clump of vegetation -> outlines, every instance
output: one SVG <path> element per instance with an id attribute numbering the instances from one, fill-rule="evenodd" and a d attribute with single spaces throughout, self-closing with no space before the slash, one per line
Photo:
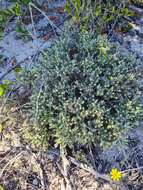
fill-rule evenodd
<path id="1" fill-rule="evenodd" d="M 5 27 L 7 22 L 11 19 L 16 16 L 17 17 L 22 15 L 22 6 L 28 6 L 28 2 L 29 4 L 30 0 L 12 0 L 11 3 L 11 5 L 9 7 L 0 9 L 0 38 L 2 38 Z"/>
<path id="2" fill-rule="evenodd" d="M 132 0 L 132 2 L 139 6 L 143 6 L 143 1 L 141 0 Z"/>
<path id="3" fill-rule="evenodd" d="M 28 121 L 29 129 L 32 133 L 32 140 L 36 138 L 36 142 L 45 146 L 49 145 L 53 145 L 65 147 L 72 147 L 76 144 L 83 145 L 85 146 L 94 143 L 100 144 L 100 146 L 104 148 L 116 141 L 124 131 L 137 126 L 142 114 L 142 109 L 140 103 L 140 93 L 137 82 L 139 76 L 138 75 L 135 69 L 138 61 L 128 54 L 125 55 L 118 50 L 115 46 L 107 41 L 106 37 L 100 36 L 94 38 L 90 32 L 82 32 L 77 29 L 72 28 L 68 29 L 66 26 L 66 31 L 54 45 L 44 53 L 43 61 L 36 65 L 32 72 L 34 78 L 31 82 L 32 90 L 32 94 L 30 100 L 31 109 Z M 30 72 L 26 71 L 26 75 L 30 73 Z"/>
<path id="4" fill-rule="evenodd" d="M 129 1 L 127 0 L 118 0 L 120 1 L 112 0 L 106 0 L 108 1 L 103 0 L 99 1 L 91 0 L 86 1 L 78 0 L 71 0 L 73 1 L 67 0 L 66 3 L 65 9 L 75 22 L 76 22 L 81 25 L 82 28 L 88 30 L 86 29 L 91 29 L 99 33 L 107 31 L 111 26 L 111 24 L 115 22 L 120 20 L 122 17 L 126 16 L 130 16 L 133 14 L 132 13 L 128 8 Z"/>

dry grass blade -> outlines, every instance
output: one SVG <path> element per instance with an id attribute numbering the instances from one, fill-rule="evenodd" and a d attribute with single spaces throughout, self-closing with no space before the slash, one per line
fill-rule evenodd
<path id="1" fill-rule="evenodd" d="M 2 177 L 4 172 L 8 166 L 13 164 L 17 159 L 21 157 L 24 152 L 25 151 L 22 151 L 19 153 L 13 158 L 5 165 L 0 173 L 0 180 Z"/>
<path id="2" fill-rule="evenodd" d="M 85 164 L 79 162 L 72 157 L 70 157 L 70 159 L 71 163 L 72 163 L 82 169 L 89 172 L 93 175 L 94 175 L 96 179 L 99 179 L 100 178 L 106 181 L 111 182 L 111 180 L 109 176 L 104 174 L 101 174 L 96 171 L 91 167 L 90 167 Z"/>
<path id="3" fill-rule="evenodd" d="M 33 7 L 41 13 L 48 21 L 52 28 L 55 33 L 56 35 L 56 33 L 55 29 L 63 31 L 61 30 L 63 29 L 58 28 L 48 17 L 45 12 L 44 12 L 40 9 L 34 4 L 30 2 L 29 4 L 30 8 L 32 6 Z"/>
<path id="4" fill-rule="evenodd" d="M 30 153 L 33 158 L 33 159 L 38 167 L 39 169 L 40 176 L 42 188 L 42 190 L 48 190 L 48 188 L 46 182 L 46 176 L 44 175 L 44 171 L 43 166 L 39 159 L 38 160 L 38 156 L 30 150 Z"/>
<path id="5" fill-rule="evenodd" d="M 64 152 L 61 148 L 60 156 L 62 160 L 62 167 L 57 161 L 56 164 L 57 166 L 63 176 L 66 183 L 66 185 L 63 184 L 65 183 L 60 184 L 64 187 L 63 190 L 65 188 L 67 190 L 75 190 L 73 188 L 74 186 L 71 181 L 69 177 L 69 171 L 70 163 L 66 157 Z"/>

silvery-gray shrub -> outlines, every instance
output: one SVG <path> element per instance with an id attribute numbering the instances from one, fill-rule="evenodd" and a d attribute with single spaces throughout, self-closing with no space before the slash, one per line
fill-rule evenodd
<path id="1" fill-rule="evenodd" d="M 47 49 L 44 53 L 43 60 L 36 65 L 33 71 L 34 75 L 34 78 L 32 82 L 32 94 L 30 98 L 30 102 L 32 110 L 29 118 L 29 122 L 31 126 L 31 130 L 38 141 L 38 140 L 45 145 L 54 145 L 65 147 L 72 147 L 76 144 L 85 145 L 85 146 L 91 143 L 96 143 L 104 148 L 118 139 L 125 131 L 138 125 L 142 114 L 142 109 L 140 103 L 140 93 L 138 83 L 139 74 L 136 68 L 138 61 L 127 53 L 123 53 L 112 44 L 108 42 L 105 36 L 99 36 L 95 38 L 89 32 L 81 32 L 76 28 L 67 28 L 65 32 L 61 36 L 54 44 L 51 48 Z"/>

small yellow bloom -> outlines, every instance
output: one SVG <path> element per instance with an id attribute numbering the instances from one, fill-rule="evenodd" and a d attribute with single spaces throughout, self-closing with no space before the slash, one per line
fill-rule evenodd
<path id="1" fill-rule="evenodd" d="M 110 175 L 112 180 L 116 181 L 120 181 L 122 177 L 122 173 L 117 169 L 116 168 L 112 168 Z"/>

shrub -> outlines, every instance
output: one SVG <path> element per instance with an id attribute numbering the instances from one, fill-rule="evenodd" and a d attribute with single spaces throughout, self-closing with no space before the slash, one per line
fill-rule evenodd
<path id="1" fill-rule="evenodd" d="M 107 31 L 111 28 L 113 23 L 114 23 L 115 26 L 115 22 L 117 25 L 117 21 L 122 20 L 120 19 L 124 16 L 130 16 L 133 14 L 132 13 L 128 8 L 129 0 L 117 0 L 119 1 L 113 0 L 89 0 L 85 1 L 79 0 L 66 0 L 65 10 L 66 10 L 68 14 L 72 17 L 74 21 L 78 23 L 84 29 L 91 29 L 99 33 Z"/>
<path id="2" fill-rule="evenodd" d="M 141 0 L 132 0 L 132 2 L 139 6 L 143 6 L 143 1 Z"/>
<path id="3" fill-rule="evenodd" d="M 9 20 L 11 20 L 11 18 L 16 16 L 19 17 L 17 16 L 22 16 L 22 6 L 24 6 L 28 7 L 28 2 L 29 4 L 30 0 L 11 0 L 10 2 L 9 0 L 8 7 L 4 8 L 1 8 L 0 6 L 0 38 L 4 37 L 3 36 L 3 33 L 5 29 L 6 25 Z"/>
<path id="4" fill-rule="evenodd" d="M 64 33 L 54 44 L 52 47 L 44 52 L 44 56 L 42 61 L 36 65 L 32 71 L 34 78 L 32 81 L 32 94 L 30 98 L 31 110 L 29 118 L 30 125 L 34 140 L 36 136 L 36 143 L 40 142 L 40 143 L 60 146 L 65 147 L 72 147 L 76 144 L 88 146 L 91 143 L 96 143 L 104 148 L 118 139 L 118 138 L 124 131 L 137 126 L 141 116 L 140 94 L 137 81 L 139 76 L 135 68 L 138 62 L 134 57 L 126 53 L 126 55 L 113 45 L 107 41 L 106 37 L 102 36 L 99 36 L 95 39 L 89 32 L 81 32 L 77 29 L 69 28 Z"/>

